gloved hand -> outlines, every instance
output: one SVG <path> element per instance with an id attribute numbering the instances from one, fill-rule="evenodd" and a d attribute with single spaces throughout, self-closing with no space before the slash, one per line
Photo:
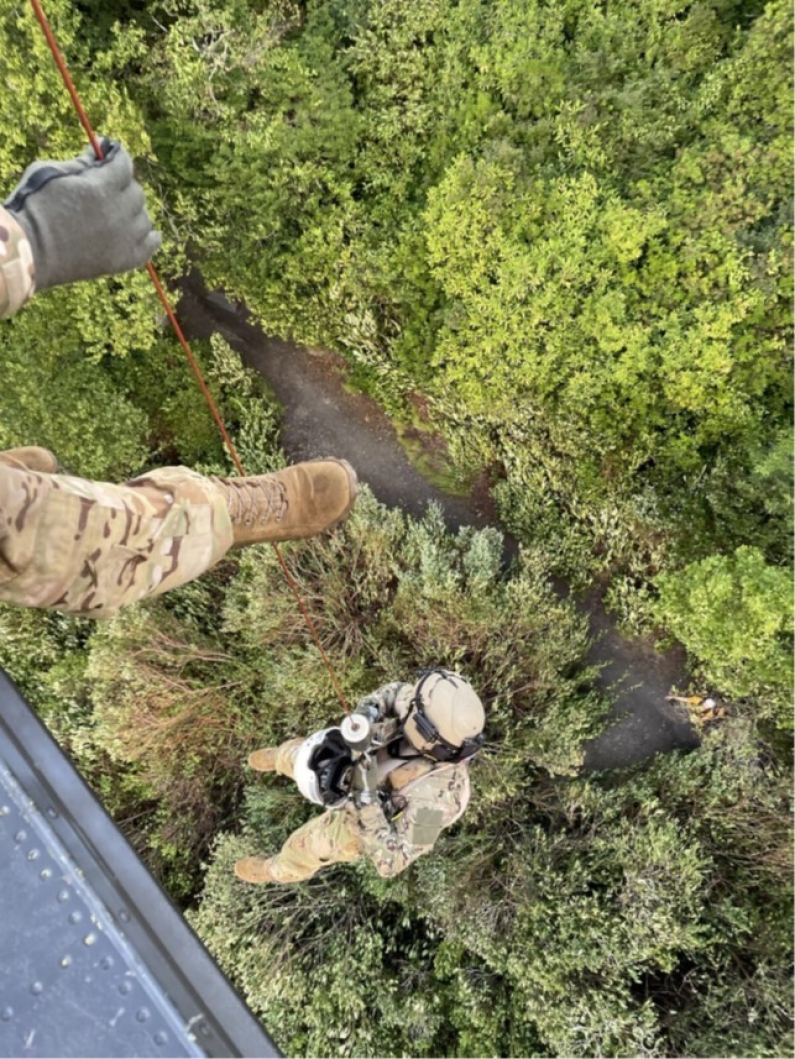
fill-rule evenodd
<path id="1" fill-rule="evenodd" d="M 27 168 L 20 182 L 4 205 L 20 224 L 29 239 L 34 261 L 37 290 L 137 268 L 150 259 L 161 243 L 161 234 L 153 230 L 145 207 L 143 191 L 134 178 L 132 160 L 120 144 L 103 139 L 101 146 L 106 157 L 98 161 L 91 146 L 77 158 L 61 162 L 35 162 Z"/>

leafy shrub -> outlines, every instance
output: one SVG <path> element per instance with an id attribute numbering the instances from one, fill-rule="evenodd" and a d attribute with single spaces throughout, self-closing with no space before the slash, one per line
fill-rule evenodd
<path id="1" fill-rule="evenodd" d="M 791 574 L 788 570 L 768 565 L 758 548 L 742 546 L 731 556 L 713 556 L 689 565 L 679 572 L 661 574 L 656 581 L 660 594 L 656 609 L 660 619 L 684 644 L 698 665 L 702 677 L 730 696 L 755 700 L 761 716 L 774 718 L 781 726 L 792 727 L 791 706 L 793 610 Z"/>

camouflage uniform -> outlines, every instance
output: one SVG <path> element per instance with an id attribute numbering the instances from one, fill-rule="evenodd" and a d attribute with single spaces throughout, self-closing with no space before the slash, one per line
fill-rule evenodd
<path id="1" fill-rule="evenodd" d="M 122 485 L 91 482 L 73 477 L 32 472 L 0 463 L 0 601 L 24 606 L 50 608 L 85 617 L 108 618 L 130 603 L 178 587 L 215 564 L 232 544 L 233 532 L 224 492 L 210 480 L 183 468 L 163 468 Z"/>
<path id="2" fill-rule="evenodd" d="M 29 242 L 22 228 L 7 210 L 0 206 L 0 319 L 13 315 L 17 311 L 32 297 L 35 289 L 35 277 L 32 250 Z"/>
<path id="3" fill-rule="evenodd" d="M 371 860 L 382 877 L 396 876 L 418 857 L 431 851 L 441 831 L 456 822 L 464 813 L 470 798 L 469 772 L 467 763 L 440 763 L 419 755 L 406 758 L 392 758 L 385 747 L 376 753 L 380 789 L 390 794 L 385 807 L 377 803 L 358 808 L 349 799 L 341 809 L 329 810 L 309 821 L 289 837 L 278 854 L 269 861 L 270 871 L 276 881 L 288 884 L 309 878 L 326 865 L 354 861 L 365 855 Z M 361 701 L 357 708 L 376 722 L 379 738 L 396 734 L 405 715 L 413 684 L 393 683 L 384 686 Z M 276 759 L 276 771 L 292 779 L 295 756 L 303 741 L 299 737 L 279 746 Z"/>
<path id="4" fill-rule="evenodd" d="M 232 544 L 233 532 L 225 494 L 214 482 L 183 468 L 160 469 L 122 485 L 89 482 L 78 478 L 34 472 L 0 462 L 0 601 L 26 606 L 51 608 L 78 615 L 105 619 L 136 600 L 170 590 L 194 578 L 216 563 Z M 14 314 L 34 293 L 35 283 L 31 248 L 19 224 L 0 206 L 0 318 Z"/>

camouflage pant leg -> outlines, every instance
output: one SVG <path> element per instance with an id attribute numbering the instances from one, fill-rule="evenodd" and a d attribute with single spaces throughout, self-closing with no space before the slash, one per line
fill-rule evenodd
<path id="1" fill-rule="evenodd" d="M 312 877 L 321 869 L 330 864 L 350 862 L 358 859 L 362 852 L 356 810 L 352 805 L 346 804 L 342 809 L 325 811 L 321 816 L 314 818 L 293 833 L 284 844 L 281 851 L 271 859 L 270 868 L 276 881 L 284 883 L 298 882 Z"/>
<path id="2" fill-rule="evenodd" d="M 91 482 L 73 477 L 37 473 L 0 464 L 0 601 L 31 607 L 51 608 L 82 616 L 106 618 L 135 601 L 182 585 L 215 564 L 230 547 L 234 537 L 223 491 L 210 480 L 183 468 L 164 468 L 121 485 Z"/>
<path id="3" fill-rule="evenodd" d="M 275 767 L 276 772 L 291 779 L 294 779 L 294 763 L 297 752 L 305 740 L 302 736 L 283 742 L 278 748 L 276 756 Z"/>

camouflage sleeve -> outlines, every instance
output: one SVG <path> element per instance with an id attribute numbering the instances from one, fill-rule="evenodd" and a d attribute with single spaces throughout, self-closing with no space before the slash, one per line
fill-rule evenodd
<path id="1" fill-rule="evenodd" d="M 373 723 L 396 716 L 395 705 L 398 696 L 401 690 L 409 686 L 403 682 L 395 681 L 385 685 L 361 699 L 357 705 L 355 711 L 368 717 Z"/>
<path id="2" fill-rule="evenodd" d="M 469 767 L 462 765 L 439 765 L 430 772 L 392 794 L 391 805 L 398 810 L 388 818 L 379 804 L 365 806 L 358 810 L 358 821 L 362 851 L 371 859 L 381 877 L 389 877 L 399 874 L 418 857 L 431 851 L 442 830 L 454 824 L 465 812 L 470 796 Z"/>
<path id="3" fill-rule="evenodd" d="M 35 276 L 33 258 L 30 244 L 22 228 L 10 212 L 0 206 L 0 319 L 14 315 L 32 296 L 35 289 Z"/>
<path id="4" fill-rule="evenodd" d="M 410 803 L 403 812 L 399 829 L 387 818 L 380 805 L 375 804 L 362 807 L 359 811 L 360 834 L 363 851 L 369 856 L 380 876 L 387 878 L 398 875 L 421 855 L 430 851 L 445 825 L 445 815 L 442 809 L 434 805 Z"/>

